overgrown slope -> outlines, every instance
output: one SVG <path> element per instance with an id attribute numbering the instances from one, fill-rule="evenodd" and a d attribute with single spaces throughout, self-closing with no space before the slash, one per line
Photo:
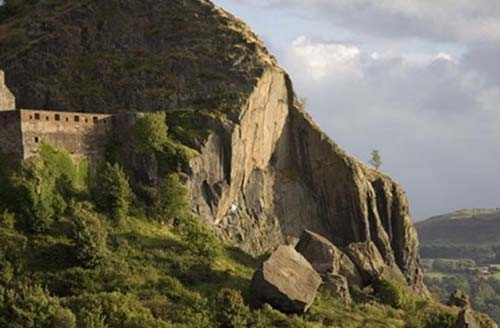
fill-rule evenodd
<path id="1" fill-rule="evenodd" d="M 6 71 L 7 79 L 20 107 L 49 108 L 76 111 L 166 111 L 174 138 L 199 152 L 182 168 L 189 176 L 192 209 L 226 241 L 254 255 L 262 254 L 283 243 L 293 243 L 305 228 L 318 232 L 342 248 L 354 242 L 373 241 L 388 265 L 403 273 L 410 287 L 425 294 L 419 263 L 418 242 L 411 220 L 406 197 L 400 186 L 382 174 L 370 169 L 343 151 L 312 121 L 296 98 L 290 79 L 246 25 L 206 0 L 140 1 L 136 0 L 104 1 L 39 0 L 6 2 L 20 4 L 3 13 L 0 25 L 0 67 Z M 146 176 L 159 164 L 156 159 L 135 158 L 133 172 Z M 163 177 L 147 176 L 158 182 Z"/>

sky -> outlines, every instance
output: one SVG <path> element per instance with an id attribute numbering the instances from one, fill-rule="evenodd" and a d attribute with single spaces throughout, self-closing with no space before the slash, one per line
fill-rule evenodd
<path id="1" fill-rule="evenodd" d="M 417 220 L 464 208 L 500 208 L 500 1 L 494 0 L 405 0 L 214 0 L 218 5 L 246 21 L 263 40 L 282 66 L 290 73 L 298 95 L 307 99 L 307 110 L 331 138 L 358 159 L 367 162 L 372 149 L 378 149 L 382 157 L 382 170 L 401 184 L 408 194 L 413 219 Z"/>

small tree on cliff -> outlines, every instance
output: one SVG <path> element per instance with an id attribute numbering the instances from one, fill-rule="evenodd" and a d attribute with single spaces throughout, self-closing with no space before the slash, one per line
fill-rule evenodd
<path id="1" fill-rule="evenodd" d="M 374 166 L 377 170 L 381 167 L 382 163 L 381 157 L 379 152 L 377 149 L 373 149 L 371 153 L 371 158 L 369 162 L 372 166 Z"/>

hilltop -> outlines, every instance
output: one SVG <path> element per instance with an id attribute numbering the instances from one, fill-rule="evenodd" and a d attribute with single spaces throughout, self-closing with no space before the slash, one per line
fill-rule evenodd
<path id="1" fill-rule="evenodd" d="M 488 314 L 499 323 L 500 321 L 500 309 L 499 305 L 500 279 L 499 270 L 500 260 L 500 209 L 466 209 L 433 217 L 416 224 L 421 244 L 421 255 L 427 284 L 432 291 L 439 295 L 444 302 L 452 290 L 459 289 L 470 295 L 472 304 L 475 308 Z"/>
<path id="2" fill-rule="evenodd" d="M 453 244 L 475 245 L 477 246 L 481 245 L 494 244 L 499 242 L 498 237 L 500 234 L 500 209 L 466 209 L 442 215 L 432 217 L 426 220 L 415 223 L 419 234 L 419 239 L 423 242 L 439 242 Z"/>

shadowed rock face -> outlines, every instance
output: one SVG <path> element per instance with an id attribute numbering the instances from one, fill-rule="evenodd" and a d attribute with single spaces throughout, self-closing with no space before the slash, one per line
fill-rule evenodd
<path id="1" fill-rule="evenodd" d="M 258 39 L 245 24 L 205 0 L 175 0 L 169 1 L 137 0 L 83 1 L 57 0 L 34 5 L 23 13 L 0 24 L 0 67 L 7 72 L 7 83 L 17 98 L 21 107 L 90 111 L 117 112 L 122 111 L 185 110 L 201 121 L 200 126 L 211 131 L 205 139 L 186 141 L 199 151 L 199 156 L 191 162 L 191 180 L 192 208 L 226 240 L 253 254 L 261 254 L 283 243 L 295 242 L 305 228 L 321 234 L 341 249 L 354 242 L 373 242 L 385 264 L 402 271 L 408 284 L 418 291 L 424 291 L 418 256 L 418 240 L 409 214 L 406 196 L 397 184 L 384 175 L 367 167 L 340 149 L 312 120 L 296 100 L 291 81 Z M 212 116 L 205 124 L 198 113 L 203 112 Z"/>

